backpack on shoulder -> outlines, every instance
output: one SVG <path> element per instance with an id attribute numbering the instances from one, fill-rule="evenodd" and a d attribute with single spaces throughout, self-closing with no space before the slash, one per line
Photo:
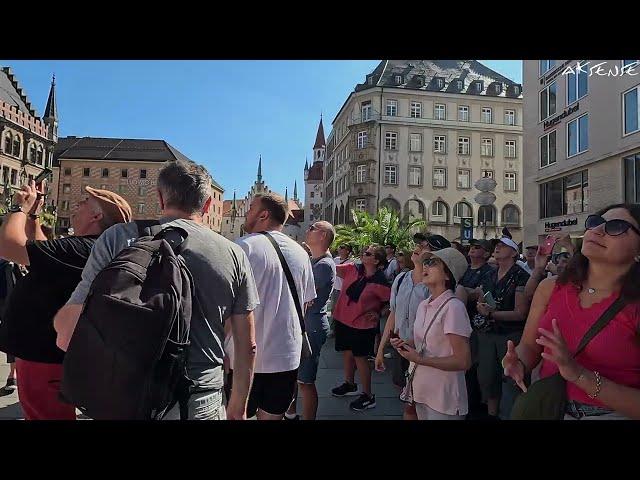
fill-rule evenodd
<path id="1" fill-rule="evenodd" d="M 186 373 L 192 303 L 195 290 L 192 277 L 180 253 L 186 247 L 187 231 L 176 227 L 163 227 L 156 222 L 137 222 L 140 238 L 134 243 L 120 252 L 94 279 L 65 356 L 61 395 L 64 400 L 74 405 L 89 417 L 98 420 L 158 420 L 179 402 L 181 420 L 187 416 L 187 404 L 192 384 Z"/>

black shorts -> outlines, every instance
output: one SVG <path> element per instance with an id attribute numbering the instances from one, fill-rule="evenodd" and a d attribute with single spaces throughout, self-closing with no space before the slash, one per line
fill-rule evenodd
<path id="1" fill-rule="evenodd" d="M 253 417 L 256 413 L 258 408 L 266 413 L 276 415 L 283 415 L 287 411 L 293 400 L 296 392 L 298 369 L 292 371 L 272 373 L 255 373 L 251 390 L 249 396 L 247 408 L 247 418 Z"/>
<path id="2" fill-rule="evenodd" d="M 337 321 L 335 323 L 335 350 L 339 352 L 342 351 L 351 351 L 355 357 L 363 357 L 374 356 L 375 338 L 379 332 L 379 328 L 361 329 L 356 329 Z"/>

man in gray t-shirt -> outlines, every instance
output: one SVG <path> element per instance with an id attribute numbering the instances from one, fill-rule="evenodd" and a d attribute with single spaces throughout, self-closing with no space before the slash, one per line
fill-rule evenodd
<path id="1" fill-rule="evenodd" d="M 222 403 L 224 340 L 223 322 L 230 320 L 234 338 L 235 363 L 234 368 L 234 389 L 226 411 L 228 418 L 239 419 L 246 417 L 246 403 L 253 370 L 255 343 L 252 311 L 259 304 L 254 278 L 246 255 L 241 248 L 212 231 L 203 224 L 202 217 L 209 209 L 211 202 L 209 192 L 210 178 L 203 168 L 180 162 L 172 162 L 160 172 L 158 180 L 159 201 L 165 216 L 158 222 L 164 226 L 178 226 L 188 233 L 188 241 L 182 255 L 194 279 L 195 294 L 203 312 L 196 308 L 192 311 L 188 373 L 190 378 L 196 382 L 199 392 L 192 395 L 189 402 L 189 419 L 224 419 L 225 413 Z M 65 351 L 92 283 L 98 273 L 125 248 L 135 242 L 139 235 L 137 223 L 132 222 L 113 226 L 106 230 L 97 240 L 82 274 L 82 279 L 65 306 L 57 313 L 54 323 L 58 336 L 58 346 Z M 180 417 L 177 406 L 164 417 L 170 419 Z"/>

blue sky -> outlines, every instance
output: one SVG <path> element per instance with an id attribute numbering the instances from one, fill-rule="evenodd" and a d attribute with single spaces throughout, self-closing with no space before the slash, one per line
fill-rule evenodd
<path id="1" fill-rule="evenodd" d="M 39 116 L 44 112 L 52 73 L 56 73 L 57 97 L 60 120 L 60 135 L 164 139 L 193 160 L 206 165 L 214 177 L 225 189 L 225 198 L 231 198 L 235 189 L 241 198 L 255 181 L 258 155 L 263 157 L 263 177 L 271 189 L 283 193 L 287 186 L 291 197 L 294 181 L 298 181 L 299 196 L 303 198 L 303 170 L 306 157 L 310 158 L 321 111 L 323 115 L 326 136 L 331 131 L 330 123 L 355 85 L 364 81 L 365 75 L 374 69 L 380 60 L 294 61 L 23 61 L 0 60 L 1 66 L 11 66 Z M 522 72 L 521 61 L 480 61 L 520 84 Z"/>

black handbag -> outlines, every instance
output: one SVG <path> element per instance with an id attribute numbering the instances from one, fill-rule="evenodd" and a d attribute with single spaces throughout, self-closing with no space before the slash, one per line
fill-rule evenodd
<path id="1" fill-rule="evenodd" d="M 259 232 L 270 240 L 278 256 L 286 278 L 288 283 L 289 289 L 293 298 L 300 324 L 302 335 L 302 343 L 301 358 L 303 359 L 311 357 L 313 353 L 312 349 L 305 327 L 304 317 L 297 291 L 292 274 L 279 246 L 273 237 L 267 232 Z"/>
<path id="2" fill-rule="evenodd" d="M 532 384 L 527 391 L 520 394 L 516 399 L 513 405 L 510 419 L 515 420 L 560 420 L 564 418 L 567 401 L 566 390 L 566 381 L 559 372 Z M 585 334 L 573 356 L 574 358 L 583 351 L 586 346 L 615 316 L 626 305 L 626 301 L 620 296 L 600 317 Z"/>

